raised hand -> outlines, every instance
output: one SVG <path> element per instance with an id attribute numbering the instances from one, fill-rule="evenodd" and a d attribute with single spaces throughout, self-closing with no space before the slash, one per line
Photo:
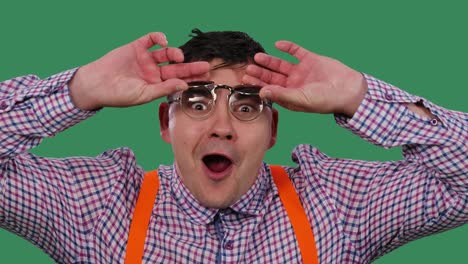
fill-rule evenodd
<path id="1" fill-rule="evenodd" d="M 269 99 L 288 109 L 295 111 L 323 113 L 341 113 L 352 116 L 363 99 L 367 89 L 367 86 L 362 74 L 350 68 L 336 60 L 313 53 L 305 49 L 294 43 L 287 41 L 278 41 L 275 45 L 277 49 L 290 54 L 298 59 L 300 63 L 296 64 L 262 53 L 256 54 L 254 58 L 257 65 L 249 65 L 246 70 L 246 74 L 243 78 L 243 82 L 263 85 L 260 95 Z"/>
<path id="2" fill-rule="evenodd" d="M 175 92 L 181 89 L 185 89 L 188 85 L 181 79 L 193 76 L 202 76 L 208 72 L 209 64 L 205 62 L 182 63 L 184 59 L 181 49 L 167 47 L 168 43 L 164 34 L 159 32 L 157 33 L 150 33 L 128 44 L 114 50 L 97 60 L 80 68 L 69 84 L 71 97 L 76 106 L 85 110 L 92 110 L 107 106 L 124 107 L 143 104 Z M 157 44 L 163 48 L 150 51 L 149 49 Z M 167 62 L 177 62 L 177 64 L 159 65 Z"/>

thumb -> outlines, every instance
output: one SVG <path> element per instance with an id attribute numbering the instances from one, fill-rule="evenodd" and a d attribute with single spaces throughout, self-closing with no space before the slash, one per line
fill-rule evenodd
<path id="1" fill-rule="evenodd" d="M 151 84 L 146 87 L 144 93 L 143 97 L 146 102 L 149 102 L 163 97 L 188 88 L 188 86 L 186 82 L 180 79 L 174 79 L 169 79 L 163 82 L 155 84 Z"/>
<path id="2" fill-rule="evenodd" d="M 263 87 L 260 91 L 260 95 L 262 98 L 266 98 L 278 104 L 287 109 L 295 111 L 305 111 L 307 103 L 307 101 L 301 88 L 286 88 L 281 86 L 275 85 L 268 85 Z"/>

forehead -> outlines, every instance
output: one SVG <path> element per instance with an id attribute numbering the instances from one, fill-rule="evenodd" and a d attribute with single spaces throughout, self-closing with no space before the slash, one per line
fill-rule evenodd
<path id="1" fill-rule="evenodd" d="M 238 85 L 242 83 L 242 78 L 244 75 L 247 64 L 240 64 L 218 67 L 223 64 L 223 60 L 219 59 L 215 59 L 210 61 L 210 65 L 213 70 L 211 70 L 209 75 L 209 80 L 215 83 L 220 84 L 225 84 L 231 86 Z"/>

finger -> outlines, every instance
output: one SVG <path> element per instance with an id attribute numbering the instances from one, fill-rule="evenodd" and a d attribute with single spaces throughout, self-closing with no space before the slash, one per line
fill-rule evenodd
<path id="1" fill-rule="evenodd" d="M 305 58 L 308 54 L 313 54 L 313 53 L 294 43 L 289 41 L 278 41 L 275 43 L 275 47 L 280 50 L 289 54 L 295 57 L 300 61 Z"/>
<path id="2" fill-rule="evenodd" d="M 186 82 L 180 79 L 169 79 L 165 81 L 160 83 L 148 85 L 149 86 L 145 87 L 144 92 L 142 96 L 143 103 L 149 102 L 169 95 L 175 93 L 175 92 L 187 89 L 188 87 Z"/>
<path id="3" fill-rule="evenodd" d="M 263 82 L 259 79 L 255 77 L 248 75 L 244 75 L 242 78 L 242 82 L 246 84 L 249 84 L 263 86 L 269 85 L 267 83 Z"/>
<path id="4" fill-rule="evenodd" d="M 295 111 L 304 111 L 304 106 L 306 102 L 304 102 L 304 95 L 301 89 L 291 88 L 286 88 L 281 86 L 275 85 L 270 85 L 263 87 L 260 91 L 260 95 L 262 98 L 266 98 L 278 104 L 287 109 Z"/>
<path id="5" fill-rule="evenodd" d="M 181 79 L 188 83 L 190 82 L 201 81 L 209 81 L 210 79 L 210 73 L 209 72 L 199 75 L 192 76 L 183 78 Z"/>
<path id="6" fill-rule="evenodd" d="M 209 71 L 210 67 L 209 63 L 207 62 L 198 61 L 198 62 L 185 63 L 165 65 L 161 67 L 161 79 L 165 80 L 173 78 L 185 78 L 193 76 L 203 75 Z"/>
<path id="7" fill-rule="evenodd" d="M 275 72 L 268 69 L 263 68 L 259 66 L 250 64 L 246 69 L 246 74 L 256 78 L 260 80 L 265 83 L 278 85 L 282 86 L 286 86 L 287 77 L 284 75 L 280 73 Z"/>
<path id="8" fill-rule="evenodd" d="M 161 32 L 153 32 L 145 35 L 136 40 L 137 43 L 142 46 L 146 49 L 148 49 L 156 45 L 159 45 L 163 47 L 166 47 L 168 43 L 165 34 Z"/>
<path id="9" fill-rule="evenodd" d="M 156 62 L 156 63 L 171 62 L 183 62 L 184 58 L 183 51 L 177 48 L 169 47 L 170 48 L 165 48 L 152 51 L 151 53 Z"/>
<path id="10" fill-rule="evenodd" d="M 285 75 L 288 75 L 292 69 L 294 65 L 294 64 L 278 58 L 264 53 L 257 53 L 254 57 L 255 62 L 264 67 L 274 71 L 277 72 L 281 73 Z"/>

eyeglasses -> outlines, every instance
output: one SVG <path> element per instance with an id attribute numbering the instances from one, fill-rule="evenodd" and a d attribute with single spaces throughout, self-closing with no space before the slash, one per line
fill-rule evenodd
<path id="1" fill-rule="evenodd" d="M 216 89 L 225 89 L 229 90 L 228 99 L 228 103 L 229 109 L 233 116 L 242 121 L 248 121 L 256 119 L 260 114 L 265 106 L 272 107 L 272 102 L 266 99 L 262 99 L 259 95 L 259 92 L 262 86 L 250 85 L 240 85 L 232 87 L 227 85 L 220 85 L 213 82 L 192 82 L 188 83 L 189 88 L 187 90 L 170 95 L 167 97 L 168 103 L 178 102 L 185 114 L 195 119 L 204 119 L 209 117 L 213 112 L 217 97 Z"/>

